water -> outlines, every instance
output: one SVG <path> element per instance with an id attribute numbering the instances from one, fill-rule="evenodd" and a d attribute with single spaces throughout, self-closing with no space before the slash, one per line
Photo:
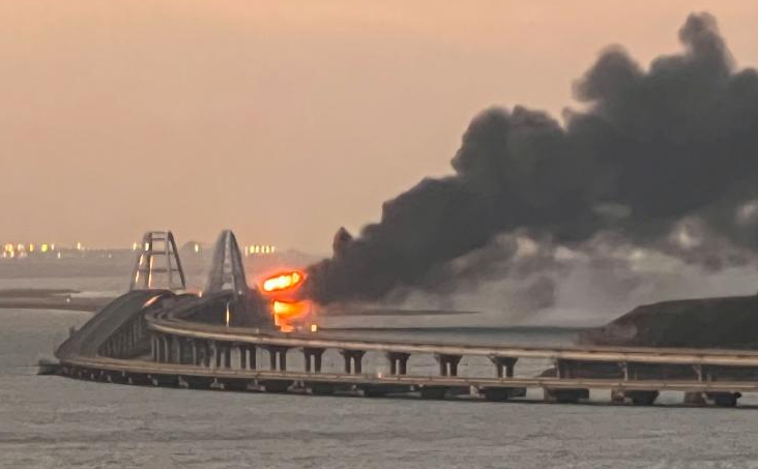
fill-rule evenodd
<path id="1" fill-rule="evenodd" d="M 515 403 L 443 402 L 402 399 L 366 399 L 179 390 L 109 385 L 34 375 L 36 359 L 47 355 L 67 335 L 69 326 L 81 324 L 89 317 L 88 313 L 0 309 L 0 467 L 21 468 L 95 467 L 99 468 L 172 467 L 207 468 L 528 468 L 758 468 L 758 413 L 755 409 L 675 408 L 646 408 L 591 405 L 558 405 Z M 502 331 L 514 340 L 521 334 L 522 341 L 566 340 L 562 332 Z M 440 336 L 449 341 L 495 340 L 491 335 L 481 338 L 462 331 Z M 435 331 L 405 333 L 432 336 Z"/>

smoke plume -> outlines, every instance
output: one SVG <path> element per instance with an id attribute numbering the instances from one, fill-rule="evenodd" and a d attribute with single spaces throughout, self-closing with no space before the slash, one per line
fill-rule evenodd
<path id="1" fill-rule="evenodd" d="M 554 279 L 539 272 L 560 272 L 560 249 L 593 257 L 598 238 L 615 240 L 602 245 L 641 247 L 713 270 L 745 263 L 756 249 L 758 214 L 758 75 L 755 69 L 737 70 L 711 14 L 691 14 L 678 34 L 684 50 L 679 54 L 657 57 L 645 71 L 620 47 L 608 48 L 574 86 L 576 99 L 585 104 L 583 111 L 566 111 L 563 125 L 548 114 L 518 106 L 511 110 L 492 108 L 473 118 L 452 161 L 454 176 L 426 180 L 384 204 L 380 222 L 366 226 L 356 238 L 342 228 L 335 237 L 333 257 L 310 267 L 310 295 L 321 303 L 349 300 L 372 301 L 413 292 L 443 292 L 504 276 L 523 280 L 525 309 L 549 307 L 555 292 Z M 623 282 L 635 282 L 634 276 L 623 275 Z"/>

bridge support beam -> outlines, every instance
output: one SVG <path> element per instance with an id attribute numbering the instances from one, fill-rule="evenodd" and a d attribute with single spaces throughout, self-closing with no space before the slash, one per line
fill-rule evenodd
<path id="1" fill-rule="evenodd" d="M 440 368 L 440 376 L 449 376 L 456 377 L 458 374 L 458 366 L 461 359 L 461 355 L 453 355 L 435 354 L 435 358 L 439 364 Z"/>
<path id="2" fill-rule="evenodd" d="M 362 374 L 362 359 L 365 354 L 365 351 L 359 350 L 341 349 L 340 353 L 344 358 L 344 369 L 346 374 Z"/>
<path id="3" fill-rule="evenodd" d="M 410 354 L 402 352 L 388 352 L 386 355 L 389 361 L 390 365 L 390 374 L 395 375 L 407 375 L 407 364 Z"/>
<path id="4" fill-rule="evenodd" d="M 311 372 L 320 373 L 322 368 L 322 357 L 325 349 L 321 348 L 316 348 L 304 347 L 303 351 L 305 366 L 305 371 L 310 373 Z"/>

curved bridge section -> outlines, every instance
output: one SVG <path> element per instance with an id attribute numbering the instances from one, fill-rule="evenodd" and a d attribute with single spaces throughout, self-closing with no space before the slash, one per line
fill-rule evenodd
<path id="1" fill-rule="evenodd" d="M 94 357 L 99 355 L 102 350 L 106 356 L 135 356 L 137 349 L 149 347 L 149 335 L 145 318 L 145 310 L 160 301 L 175 295 L 168 290 L 133 290 L 119 297 L 98 312 L 78 330 L 73 332 L 71 336 L 55 350 L 55 356 L 60 360 L 75 356 L 81 356 Z"/>
<path id="2" fill-rule="evenodd" d="M 258 329 L 194 323 L 176 319 L 157 310 L 146 315 L 147 326 L 151 333 L 149 359 L 122 359 L 102 357 L 72 357 L 61 361 L 65 375 L 90 379 L 203 389 L 326 394 L 345 394 L 369 396 L 410 395 L 438 399 L 462 396 L 497 401 L 527 396 L 527 389 L 540 389 L 548 402 L 577 402 L 588 398 L 590 389 L 609 391 L 614 402 L 652 405 L 661 391 L 683 391 L 686 403 L 734 406 L 742 392 L 758 393 L 758 353 L 741 351 L 601 347 L 595 348 L 487 347 L 466 345 L 389 342 L 349 339 L 322 333 L 301 335 L 262 332 Z M 541 365 L 554 364 L 554 374 L 536 376 L 532 373 L 519 373 L 515 365 L 539 359 Z"/>

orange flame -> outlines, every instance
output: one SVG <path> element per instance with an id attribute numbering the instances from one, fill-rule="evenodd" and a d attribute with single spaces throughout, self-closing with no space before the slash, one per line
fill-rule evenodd
<path id="1" fill-rule="evenodd" d="M 279 291 L 292 289 L 300 285 L 305 278 L 304 272 L 298 271 L 294 271 L 292 272 L 284 273 L 271 277 L 270 277 L 263 282 L 263 290 L 270 293 Z"/>
<path id="2" fill-rule="evenodd" d="M 274 323 L 284 332 L 291 332 L 293 329 L 292 324 L 306 319 L 311 313 L 311 302 L 307 300 L 295 302 L 279 301 L 275 300 L 273 303 Z"/>
<path id="3" fill-rule="evenodd" d="M 307 300 L 299 300 L 296 293 L 306 278 L 305 272 L 297 270 L 282 273 L 266 278 L 262 283 L 262 289 L 270 301 L 271 311 L 274 317 L 274 323 L 283 332 L 291 332 L 308 320 L 313 312 L 313 304 Z"/>

